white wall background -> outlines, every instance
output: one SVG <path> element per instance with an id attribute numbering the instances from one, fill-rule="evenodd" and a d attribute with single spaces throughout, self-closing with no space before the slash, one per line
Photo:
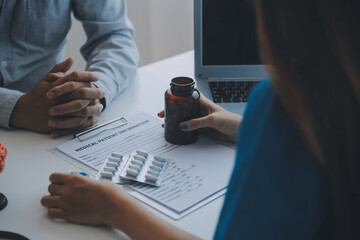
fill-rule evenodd
<path id="1" fill-rule="evenodd" d="M 135 39 L 140 52 L 140 66 L 148 64 L 189 50 L 193 49 L 193 0 L 127 0 L 128 6 L 128 14 L 135 27 L 136 31 Z M 73 18 L 73 23 L 69 38 L 67 49 L 67 57 L 73 57 L 75 61 L 73 69 L 78 70 L 84 70 L 86 64 L 80 53 L 80 47 L 86 42 L 86 37 L 80 22 Z"/>

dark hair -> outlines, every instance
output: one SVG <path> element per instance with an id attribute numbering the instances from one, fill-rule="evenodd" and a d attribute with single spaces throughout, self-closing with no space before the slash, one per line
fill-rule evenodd
<path id="1" fill-rule="evenodd" d="M 360 180 L 359 176 L 360 164 L 360 50 L 360 0 L 303 0 L 299 1 L 281 0 L 258 0 L 258 22 L 259 38 L 263 61 L 268 64 L 274 87 L 281 101 L 302 133 L 323 171 L 328 194 L 325 199 L 329 207 L 325 231 L 330 237 L 338 239 L 350 239 L 359 237 L 360 227 Z"/>

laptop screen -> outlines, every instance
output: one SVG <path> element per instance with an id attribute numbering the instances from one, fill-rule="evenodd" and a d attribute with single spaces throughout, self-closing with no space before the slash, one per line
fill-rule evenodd
<path id="1" fill-rule="evenodd" d="M 202 35 L 203 57 L 202 62 L 204 66 L 244 65 L 255 65 L 260 64 L 256 25 L 256 15 L 255 10 L 252 5 L 248 0 L 203 0 L 202 9 L 203 37 Z"/>

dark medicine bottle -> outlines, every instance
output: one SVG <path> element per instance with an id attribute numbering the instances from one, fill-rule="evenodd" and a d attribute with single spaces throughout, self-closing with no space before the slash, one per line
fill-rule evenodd
<path id="1" fill-rule="evenodd" d="M 170 84 L 170 88 L 165 93 L 165 122 L 164 126 L 165 130 L 165 139 L 169 142 L 174 144 L 183 145 L 190 144 L 195 142 L 199 139 L 199 134 L 198 130 L 195 131 L 185 132 L 179 129 L 180 123 L 196 118 L 200 116 L 200 106 L 199 102 L 200 96 L 199 91 L 194 87 L 195 83 L 193 79 L 186 77 L 179 77 L 172 79 Z"/>

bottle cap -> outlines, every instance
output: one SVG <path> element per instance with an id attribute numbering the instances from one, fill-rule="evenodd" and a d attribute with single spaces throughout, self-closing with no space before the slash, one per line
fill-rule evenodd
<path id="1" fill-rule="evenodd" d="M 192 78 L 186 77 L 177 77 L 173 79 L 172 78 L 170 85 L 172 94 L 173 94 L 177 96 L 190 96 L 192 95 L 194 90 L 195 82 Z"/>

